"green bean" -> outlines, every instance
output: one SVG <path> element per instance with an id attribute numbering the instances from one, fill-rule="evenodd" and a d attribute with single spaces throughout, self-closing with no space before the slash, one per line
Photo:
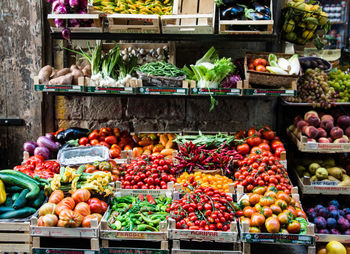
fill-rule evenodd
<path id="1" fill-rule="evenodd" d="M 183 76 L 186 74 L 181 70 L 179 69 L 175 66 L 169 63 L 167 63 L 163 61 L 159 62 L 151 62 L 139 67 L 138 70 L 143 73 L 145 73 L 151 75 L 157 76 L 176 77 Z"/>

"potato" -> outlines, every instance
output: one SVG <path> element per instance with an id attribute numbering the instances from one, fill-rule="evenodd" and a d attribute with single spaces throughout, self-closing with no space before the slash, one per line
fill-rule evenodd
<path id="1" fill-rule="evenodd" d="M 41 84 L 45 84 L 50 80 L 50 76 L 52 72 L 53 68 L 49 65 L 47 65 L 40 69 L 38 76 L 39 80 L 40 85 Z"/>
<path id="2" fill-rule="evenodd" d="M 76 65 L 71 65 L 70 70 L 72 73 L 74 69 L 78 69 L 80 68 Z"/>
<path id="3" fill-rule="evenodd" d="M 52 68 L 52 72 L 50 76 L 50 79 L 54 77 L 56 75 L 57 71 L 56 69 Z"/>
<path id="4" fill-rule="evenodd" d="M 65 75 L 71 72 L 70 69 L 71 68 L 65 68 L 63 69 L 62 69 L 58 71 L 57 72 L 55 76 L 52 78 L 57 78 L 62 76 L 66 76 Z"/>
<path id="5" fill-rule="evenodd" d="M 90 65 L 86 65 L 82 70 L 83 73 L 85 77 L 91 77 L 91 66 Z"/>
<path id="6" fill-rule="evenodd" d="M 74 77 L 73 78 L 73 83 L 74 85 L 78 85 L 78 81 L 79 77 L 84 77 L 83 72 L 77 68 L 75 69 L 73 69 L 71 73 L 72 73 Z"/>
<path id="7" fill-rule="evenodd" d="M 71 73 L 70 73 L 66 74 L 66 75 L 55 78 L 49 81 L 49 85 L 68 85 L 72 84 L 73 78 L 75 76 Z"/>

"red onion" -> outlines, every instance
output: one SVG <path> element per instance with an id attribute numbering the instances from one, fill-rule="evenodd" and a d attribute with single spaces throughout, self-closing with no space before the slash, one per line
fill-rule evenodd
<path id="1" fill-rule="evenodd" d="M 58 0 L 61 5 L 68 5 L 69 0 Z"/>
<path id="2" fill-rule="evenodd" d="M 80 8 L 80 9 L 85 10 L 87 10 L 88 2 L 88 0 L 79 0 Z"/>
<path id="3" fill-rule="evenodd" d="M 24 152 L 25 151 L 27 152 L 31 155 L 33 155 L 35 149 L 38 145 L 34 142 L 30 141 L 26 142 L 23 145 Z"/>
<path id="4" fill-rule="evenodd" d="M 69 27 L 80 27 L 80 24 L 78 20 L 76 19 L 70 19 L 69 22 Z"/>
<path id="5" fill-rule="evenodd" d="M 78 8 L 79 6 L 79 0 L 69 0 L 69 6 L 72 8 Z"/>
<path id="6" fill-rule="evenodd" d="M 65 20 L 61 19 L 56 19 L 58 18 L 54 19 L 54 22 L 57 28 L 58 27 L 64 28 L 65 26 Z"/>
<path id="7" fill-rule="evenodd" d="M 55 9 L 54 13 L 59 14 L 67 14 L 67 10 L 66 6 L 62 5 L 60 5 Z"/>
<path id="8" fill-rule="evenodd" d="M 69 40 L 70 38 L 71 33 L 70 29 L 66 28 L 65 27 L 62 31 L 62 37 L 65 39 Z"/>

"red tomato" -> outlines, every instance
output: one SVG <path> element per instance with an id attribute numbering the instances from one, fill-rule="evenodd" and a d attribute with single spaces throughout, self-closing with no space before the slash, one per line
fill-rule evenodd
<path id="1" fill-rule="evenodd" d="M 88 203 L 90 207 L 91 213 L 101 213 L 99 214 L 103 213 L 104 207 L 102 205 L 101 201 L 97 198 L 91 198 L 86 202 Z"/>
<path id="2" fill-rule="evenodd" d="M 250 148 L 248 144 L 244 144 L 242 145 L 238 145 L 237 148 L 238 153 L 242 154 L 244 155 L 249 153 Z"/>
<path id="3" fill-rule="evenodd" d="M 261 143 L 257 146 L 260 148 L 265 151 L 270 151 L 270 147 L 269 144 L 265 143 Z"/>
<path id="4" fill-rule="evenodd" d="M 258 146 L 261 142 L 261 138 L 259 137 L 251 137 L 253 138 L 249 138 L 248 137 L 247 142 L 251 147 Z"/>
<path id="5" fill-rule="evenodd" d="M 118 158 L 120 155 L 120 151 L 115 149 L 110 149 L 109 152 L 110 150 L 110 154 L 111 158 Z"/>
<path id="6" fill-rule="evenodd" d="M 95 129 L 94 131 L 90 133 L 88 137 L 90 141 L 91 140 L 98 139 L 99 137 L 99 135 Z"/>
<path id="7" fill-rule="evenodd" d="M 275 151 L 275 156 L 280 157 L 281 153 L 286 151 L 284 147 L 277 147 Z"/>
<path id="8" fill-rule="evenodd" d="M 114 136 L 107 136 L 104 141 L 109 144 L 112 145 L 112 144 L 116 144 L 117 142 L 117 138 Z"/>
<path id="9" fill-rule="evenodd" d="M 265 139 L 270 140 L 274 139 L 275 135 L 275 132 L 271 130 L 267 131 L 264 131 L 263 135 Z"/>
<path id="10" fill-rule="evenodd" d="M 81 145 L 85 146 L 89 141 L 90 140 L 86 137 L 83 137 L 79 139 L 79 145 Z"/>
<path id="11" fill-rule="evenodd" d="M 284 147 L 283 143 L 281 141 L 277 140 L 273 140 L 271 143 L 271 146 L 273 150 L 275 150 L 279 147 Z"/>
<path id="12" fill-rule="evenodd" d="M 256 66 L 256 67 L 260 65 L 264 67 L 267 65 L 267 60 L 262 58 L 257 58 L 259 59 L 255 59 L 254 62 L 254 66 Z"/>
<path id="13" fill-rule="evenodd" d="M 251 64 L 248 64 L 248 69 L 251 70 L 255 70 L 255 67 L 253 63 L 249 63 Z"/>
<path id="14" fill-rule="evenodd" d="M 261 72 L 266 72 L 266 70 L 265 66 L 261 65 L 257 65 L 259 66 L 256 66 L 256 71 Z"/>
<path id="15" fill-rule="evenodd" d="M 254 136 L 252 135 L 260 136 L 260 133 L 254 128 L 250 128 L 248 131 L 248 135 L 247 133 L 248 137 Z"/>
<path id="16" fill-rule="evenodd" d="M 262 148 L 258 147 L 259 146 L 255 146 L 251 149 L 250 154 L 261 154 L 262 152 Z"/>
<path id="17" fill-rule="evenodd" d="M 110 145 L 107 143 L 103 141 L 99 143 L 99 145 L 106 146 L 108 148 L 110 148 Z"/>

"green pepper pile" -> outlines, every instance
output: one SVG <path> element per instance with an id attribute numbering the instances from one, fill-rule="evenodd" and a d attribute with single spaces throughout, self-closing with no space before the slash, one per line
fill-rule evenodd
<path id="1" fill-rule="evenodd" d="M 160 222 L 165 220 L 168 214 L 166 211 L 169 205 L 172 201 L 172 198 L 168 197 L 159 196 L 158 198 L 154 199 L 151 195 L 147 195 L 146 198 L 141 194 L 136 197 L 131 195 L 120 197 L 116 197 L 112 200 L 111 209 L 112 210 L 108 218 L 108 225 L 111 229 L 123 231 L 145 231 L 158 232 Z"/>

